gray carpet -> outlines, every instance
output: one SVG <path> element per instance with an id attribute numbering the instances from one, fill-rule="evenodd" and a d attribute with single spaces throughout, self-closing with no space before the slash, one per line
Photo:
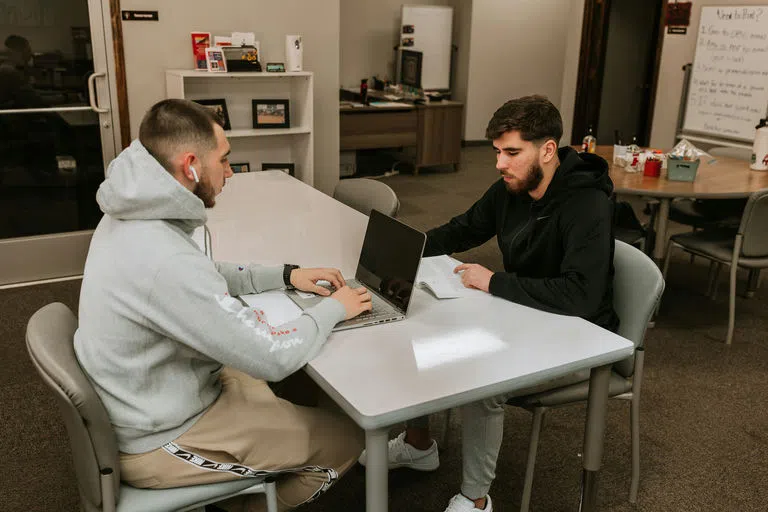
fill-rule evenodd
<path id="1" fill-rule="evenodd" d="M 654 329 L 648 331 L 641 422 L 641 481 L 637 507 L 628 504 L 630 457 L 628 403 L 612 401 L 609 405 L 603 470 L 600 477 L 600 510 L 623 511 L 734 511 L 765 510 L 768 497 L 768 415 L 765 405 L 768 392 L 768 293 L 764 285 L 752 300 L 737 299 L 737 330 L 732 347 L 723 345 L 727 315 L 726 283 L 723 279 L 720 296 L 713 302 L 703 296 L 708 267 L 699 259 L 692 265 L 683 255 L 673 260 L 661 314 Z M 0 410 L 0 453 L 5 454 L 0 476 L 0 511 L 77 511 L 78 500 L 67 437 L 52 399 L 33 369 L 23 345 L 26 321 L 36 309 L 52 301 L 62 301 L 76 310 L 80 282 L 70 282 L 0 291 L 0 347 L 2 403 Z M 460 172 L 423 172 L 419 176 L 399 175 L 384 179 L 395 189 L 402 202 L 401 219 L 423 230 L 441 223 L 470 206 L 497 176 L 491 148 L 465 148 Z M 533 488 L 532 511 L 577 510 L 584 407 L 572 407 L 550 411 L 543 430 Z M 404 470 L 394 472 L 390 479 L 391 511 L 441 512 L 460 484 L 460 444 L 457 414 L 441 454 L 441 468 L 428 475 Z M 515 511 L 519 506 L 530 422 L 528 412 L 508 409 L 504 444 L 491 494 L 496 511 Z M 364 511 L 364 471 L 357 467 L 317 502 L 302 508 L 308 512 Z M 498 271 L 500 260 L 494 240 L 481 247 L 456 256 L 461 260 L 481 263 Z"/>

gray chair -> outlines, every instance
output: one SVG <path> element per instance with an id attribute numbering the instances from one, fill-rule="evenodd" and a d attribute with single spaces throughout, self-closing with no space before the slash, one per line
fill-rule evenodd
<path id="1" fill-rule="evenodd" d="M 712 263 L 710 274 L 710 280 L 707 294 L 714 297 L 718 273 L 723 264 L 730 265 L 729 315 L 726 344 L 731 344 L 735 326 L 735 311 L 736 279 L 738 267 L 750 269 L 749 289 L 756 287 L 760 269 L 768 268 L 768 193 L 768 189 L 761 189 L 750 196 L 744 209 L 739 227 L 735 233 L 729 230 L 709 229 L 675 235 L 670 238 L 663 267 L 663 276 L 667 274 L 672 249 L 678 247 L 691 254 L 709 259 Z"/>
<path id="2" fill-rule="evenodd" d="M 162 512 L 199 509 L 207 504 L 242 494 L 266 493 L 269 512 L 277 512 L 275 481 L 247 478 L 220 483 L 159 490 L 139 489 L 120 483 L 120 470 L 117 443 L 107 413 L 90 382 L 79 365 L 74 352 L 73 339 L 78 320 L 68 307 L 60 303 L 52 303 L 38 310 L 29 320 L 26 335 L 27 348 L 34 365 L 44 381 L 52 390 L 66 426 L 72 450 L 82 510 L 86 512 L 106 511 Z"/>
<path id="3" fill-rule="evenodd" d="M 701 199 L 679 198 L 672 201 L 670 205 L 669 219 L 678 223 L 692 226 L 696 229 L 710 227 L 719 223 L 730 223 L 737 222 L 746 202 L 741 199 Z M 708 152 L 712 157 L 726 157 L 733 158 L 747 162 L 751 161 L 751 149 L 747 148 L 722 146 L 724 147 L 712 147 Z"/>
<path id="4" fill-rule="evenodd" d="M 376 180 L 365 178 L 341 179 L 335 189 L 333 196 L 335 199 L 369 216 L 372 208 L 391 216 L 396 216 L 399 209 L 400 204 L 396 194 L 389 186 L 382 182 Z"/>
<path id="5" fill-rule="evenodd" d="M 632 453 L 632 471 L 629 501 L 635 504 L 639 485 L 640 456 L 639 435 L 640 398 L 643 372 L 645 331 L 664 289 L 664 283 L 661 273 L 655 263 L 639 249 L 617 240 L 615 244 L 614 264 L 615 272 L 613 284 L 614 308 L 620 320 L 618 334 L 633 342 L 635 346 L 634 356 L 613 365 L 609 383 L 609 397 L 630 401 L 630 418 Z M 566 377 L 561 381 L 569 384 L 544 391 L 513 398 L 507 404 L 524 408 L 533 412 L 533 417 L 524 487 L 521 502 L 521 511 L 528 511 L 540 431 L 545 413 L 548 409 L 587 401 L 589 388 L 589 370 Z"/>

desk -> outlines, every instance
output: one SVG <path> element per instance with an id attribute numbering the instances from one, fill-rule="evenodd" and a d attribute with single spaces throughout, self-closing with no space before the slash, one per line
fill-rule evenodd
<path id="1" fill-rule="evenodd" d="M 445 100 L 440 102 L 431 102 L 420 105 L 405 104 L 401 107 L 360 107 L 340 106 L 340 147 L 342 151 L 349 150 L 415 146 L 417 152 L 415 166 L 416 173 L 421 167 L 437 165 L 453 165 L 457 170 L 460 159 L 461 133 L 463 114 L 463 103 Z"/>
<path id="2" fill-rule="evenodd" d="M 596 476 L 600 467 L 610 364 L 633 355 L 633 345 L 629 341 L 577 317 L 560 316 L 531 309 L 479 292 L 468 298 L 439 301 L 420 289 L 415 289 L 408 317 L 405 321 L 333 333 L 318 356 L 306 366 L 306 372 L 366 433 L 366 511 L 375 512 L 387 511 L 387 444 L 389 427 L 406 420 L 541 383 L 583 369 L 592 368 L 584 449 L 584 510 L 593 510 L 596 494 Z M 365 216 L 279 171 L 238 174 L 231 178 L 208 217 L 215 259 L 273 264 L 287 261 L 305 266 L 337 266 L 346 277 L 354 274 L 367 221 Z M 252 201 L 257 190 L 260 201 Z"/>
<path id="3" fill-rule="evenodd" d="M 673 181 L 668 180 L 664 170 L 661 178 L 643 176 L 643 172 L 633 173 L 626 172 L 624 168 L 612 164 L 613 146 L 598 146 L 597 154 L 607 160 L 610 166 L 610 174 L 616 193 L 656 198 L 660 201 L 656 230 L 657 234 L 657 241 L 654 251 L 654 257 L 660 261 L 664 256 L 666 248 L 668 219 L 671 200 L 677 197 L 683 197 L 701 199 L 723 199 L 748 197 L 752 192 L 768 187 L 768 172 L 754 171 L 750 170 L 748 162 L 726 157 L 718 157 L 716 163 L 710 164 L 702 159 L 699 165 L 695 182 Z"/>

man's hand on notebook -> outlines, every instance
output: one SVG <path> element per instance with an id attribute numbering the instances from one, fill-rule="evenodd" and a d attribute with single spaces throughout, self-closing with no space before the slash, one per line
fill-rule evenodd
<path id="1" fill-rule="evenodd" d="M 473 288 L 481 290 L 485 292 L 489 292 L 489 284 L 494 272 L 478 264 L 472 264 L 464 263 L 454 268 L 454 273 L 461 273 L 461 280 L 464 286 L 468 288 Z"/>
<path id="2" fill-rule="evenodd" d="M 346 286 L 342 286 L 330 296 L 340 302 L 345 307 L 346 313 L 345 320 L 353 318 L 364 312 L 371 310 L 372 306 L 370 294 L 365 287 L 353 288 Z"/>
<path id="3" fill-rule="evenodd" d="M 342 288 L 346 283 L 339 270 L 331 268 L 296 268 L 291 272 L 290 279 L 292 285 L 298 290 L 315 293 L 322 296 L 330 296 L 332 292 L 328 288 L 318 285 L 318 281 L 327 281 L 330 285 L 336 289 Z"/>

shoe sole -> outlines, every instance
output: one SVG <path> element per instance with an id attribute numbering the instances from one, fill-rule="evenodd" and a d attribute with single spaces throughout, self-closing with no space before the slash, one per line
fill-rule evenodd
<path id="1" fill-rule="evenodd" d="M 439 463 L 436 465 L 420 465 L 409 463 L 402 463 L 398 464 L 389 465 L 390 470 L 394 469 L 398 469 L 405 468 L 423 472 L 429 472 L 437 470 L 439 467 Z"/>

